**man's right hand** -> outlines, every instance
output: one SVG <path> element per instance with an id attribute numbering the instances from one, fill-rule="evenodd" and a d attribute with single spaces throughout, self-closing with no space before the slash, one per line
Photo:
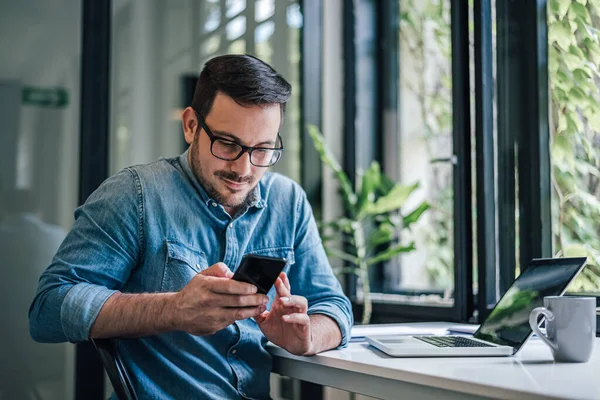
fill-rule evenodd
<path id="1" fill-rule="evenodd" d="M 200 336 L 209 335 L 227 327 L 235 321 L 258 316 L 265 311 L 268 297 L 262 294 L 257 294 L 256 286 L 243 282 L 232 280 L 233 274 L 224 263 L 217 263 L 199 273 L 179 292 L 173 298 L 178 328 L 191 334 Z"/>

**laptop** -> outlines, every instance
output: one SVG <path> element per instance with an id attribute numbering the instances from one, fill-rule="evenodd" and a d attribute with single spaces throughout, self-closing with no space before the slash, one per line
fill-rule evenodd
<path id="1" fill-rule="evenodd" d="M 529 323 L 529 315 L 534 308 L 543 306 L 543 297 L 562 295 L 571 281 L 579 274 L 585 265 L 586 257 L 575 258 L 535 259 L 523 270 L 478 329 L 472 336 L 456 335 L 392 335 L 378 336 L 368 335 L 364 338 L 370 345 L 393 357 L 436 357 L 511 356 L 518 352 L 530 337 L 532 333 Z"/>

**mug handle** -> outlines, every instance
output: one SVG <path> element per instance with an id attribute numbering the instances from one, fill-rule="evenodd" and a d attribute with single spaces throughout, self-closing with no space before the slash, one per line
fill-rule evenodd
<path id="1" fill-rule="evenodd" d="M 552 322 L 555 318 L 554 314 L 551 311 L 544 307 L 536 307 L 530 314 L 529 320 L 529 324 L 534 333 L 554 351 L 558 351 L 558 346 L 556 342 L 544 335 L 539 328 L 538 323 L 538 318 L 541 313 L 546 319 L 546 326 L 550 322 Z"/>

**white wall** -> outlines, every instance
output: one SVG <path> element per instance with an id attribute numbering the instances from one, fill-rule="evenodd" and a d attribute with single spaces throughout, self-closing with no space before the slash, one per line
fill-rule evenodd
<path id="1" fill-rule="evenodd" d="M 0 7 L 0 82 L 9 82 L 17 95 L 9 98 L 0 94 L 0 108 L 5 114 L 0 119 L 0 154 L 4 187 L 29 189 L 34 192 L 39 204 L 37 211 L 40 224 L 51 225 L 67 230 L 73 222 L 73 212 L 78 200 L 80 71 L 81 35 L 81 3 L 74 0 L 50 0 L 46 1 L 22 0 L 17 2 L 3 1 Z M 0 265 L 0 276 L 12 285 L 13 296 L 9 307 L 13 308 L 15 319 L 3 321 L 20 340 L 14 343 L 0 342 L 0 353 L 5 354 L 9 351 L 18 351 L 17 358 L 0 357 L 0 375 L 5 379 L 9 370 L 16 374 L 10 383 L 37 390 L 41 399 L 64 399 L 73 397 L 74 379 L 74 346 L 70 344 L 43 345 L 34 343 L 29 336 L 26 319 L 28 305 L 32 299 L 39 276 L 52 259 L 45 252 L 57 250 L 49 248 L 55 238 L 44 237 L 43 230 L 28 230 L 38 236 L 29 239 L 28 248 L 29 258 L 23 255 L 21 244 L 4 251 L 4 263 Z M 45 88 L 59 87 L 67 91 L 70 102 L 63 109 L 21 104 L 21 93 L 23 86 Z M 13 371 L 19 363 L 26 365 L 28 370 Z M 4 193 L 2 200 L 9 203 L 15 200 Z M 6 94 L 7 84 L 1 84 L 0 91 Z M 10 232 L 5 223 L 2 227 L 2 233 Z M 16 233 L 10 236 L 15 239 L 21 237 Z M 8 383 L 1 379 L 0 387 Z M 12 225 L 10 229 L 19 229 Z"/>

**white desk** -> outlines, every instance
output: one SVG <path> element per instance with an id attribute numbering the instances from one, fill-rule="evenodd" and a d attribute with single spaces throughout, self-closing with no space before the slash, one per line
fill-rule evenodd
<path id="1" fill-rule="evenodd" d="M 393 358 L 363 343 L 351 343 L 348 348 L 326 352 L 310 357 L 295 356 L 276 346 L 269 344 L 269 350 L 274 357 L 272 371 L 278 374 L 348 391 L 384 399 L 473 399 L 477 398 L 578 399 L 600 399 L 600 338 L 596 338 L 594 354 L 588 363 L 574 364 L 554 363 L 550 350 L 538 339 L 531 339 L 515 357 L 470 358 Z M 443 327 L 457 324 L 426 323 L 422 324 L 406 324 L 415 327 Z"/>

